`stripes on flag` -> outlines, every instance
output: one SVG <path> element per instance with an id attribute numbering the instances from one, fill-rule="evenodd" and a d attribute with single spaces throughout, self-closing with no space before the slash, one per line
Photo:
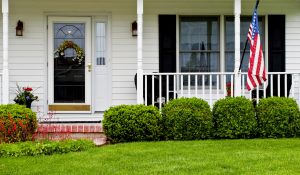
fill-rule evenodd
<path id="1" fill-rule="evenodd" d="M 259 28 L 258 22 L 257 9 L 255 9 L 253 15 L 248 34 L 248 39 L 250 43 L 250 55 L 248 67 L 247 81 L 246 85 L 249 92 L 250 91 L 259 86 L 264 82 L 267 80 L 266 70 L 264 62 L 263 52 L 262 51 L 262 47 L 260 39 Z"/>

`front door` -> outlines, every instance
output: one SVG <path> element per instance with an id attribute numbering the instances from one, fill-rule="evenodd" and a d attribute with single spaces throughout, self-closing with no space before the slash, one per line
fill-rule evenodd
<path id="1" fill-rule="evenodd" d="M 64 113 L 91 113 L 91 77 L 92 73 L 91 56 L 91 17 L 49 17 L 48 20 L 48 103 L 49 111 L 52 111 Z"/>

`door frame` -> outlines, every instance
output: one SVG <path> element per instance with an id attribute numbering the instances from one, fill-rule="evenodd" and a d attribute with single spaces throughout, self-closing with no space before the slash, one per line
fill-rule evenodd
<path id="1" fill-rule="evenodd" d="M 48 43 L 47 52 L 48 74 L 47 81 L 48 79 L 48 111 L 54 111 L 57 113 L 91 113 L 92 99 L 91 101 L 92 87 L 92 81 L 91 83 L 92 76 L 92 72 L 89 72 L 87 67 L 91 63 L 92 45 L 91 47 L 92 39 L 92 28 L 91 30 L 92 22 L 92 17 L 86 17 L 52 16 L 47 16 L 47 24 L 48 28 L 47 35 Z M 54 60 L 53 62 L 54 55 L 53 32 L 53 23 L 85 23 L 85 103 L 54 103 L 54 78 L 53 74 L 54 70 Z"/>

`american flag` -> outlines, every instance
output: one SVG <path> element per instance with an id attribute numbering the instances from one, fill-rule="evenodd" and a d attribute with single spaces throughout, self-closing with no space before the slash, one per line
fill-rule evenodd
<path id="1" fill-rule="evenodd" d="M 259 28 L 258 22 L 257 9 L 255 8 L 249 30 L 248 35 L 248 39 L 250 43 L 250 55 L 248 69 L 247 80 L 247 84 L 246 84 L 248 91 L 252 90 L 263 83 L 263 82 L 267 80 L 266 70 L 264 62 L 263 52 L 262 51 L 262 47 L 260 39 Z"/>

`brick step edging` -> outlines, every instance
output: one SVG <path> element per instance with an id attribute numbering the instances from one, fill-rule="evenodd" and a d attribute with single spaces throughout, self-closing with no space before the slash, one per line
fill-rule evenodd
<path id="1" fill-rule="evenodd" d="M 102 133 L 104 132 L 102 127 L 101 124 L 96 124 L 98 125 L 93 124 L 89 125 L 90 124 L 39 124 L 37 128 L 37 132 L 40 133 L 44 132 L 53 133 Z"/>

